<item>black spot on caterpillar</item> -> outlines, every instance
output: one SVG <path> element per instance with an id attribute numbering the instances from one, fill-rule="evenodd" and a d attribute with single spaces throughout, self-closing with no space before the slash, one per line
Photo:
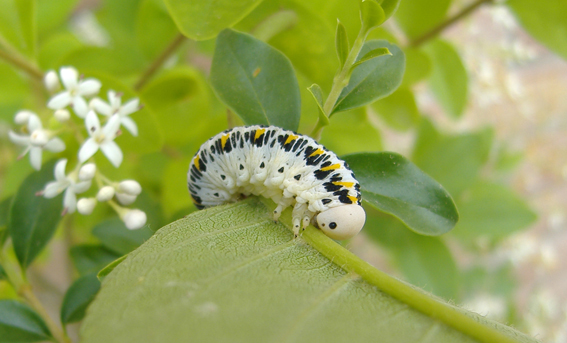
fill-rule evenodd
<path id="1" fill-rule="evenodd" d="M 237 127 L 220 133 L 206 141 L 192 159 L 188 174 L 188 187 L 193 201 L 199 209 L 237 201 L 248 195 L 260 195 L 273 200 L 278 205 L 272 214 L 276 221 L 285 208 L 293 205 L 292 218 L 295 236 L 312 221 L 333 239 L 345 239 L 356 235 L 365 223 L 365 213 L 361 205 L 360 186 L 347 164 L 312 138 L 274 126 L 255 126 Z"/>

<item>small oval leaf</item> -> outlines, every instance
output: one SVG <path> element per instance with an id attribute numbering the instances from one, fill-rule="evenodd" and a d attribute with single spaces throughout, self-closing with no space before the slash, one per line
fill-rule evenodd
<path id="1" fill-rule="evenodd" d="M 335 44 L 336 50 L 339 60 L 339 68 L 342 68 L 346 60 L 349 53 L 350 49 L 349 43 L 345 27 L 341 22 L 337 20 L 337 26 L 335 38 Z"/>
<path id="2" fill-rule="evenodd" d="M 51 340 L 51 335 L 47 327 L 39 315 L 26 305 L 20 302 L 12 300 L 0 300 L 0 343 L 19 342 L 33 342 Z"/>
<path id="3" fill-rule="evenodd" d="M 284 55 L 267 44 L 249 35 L 231 30 L 226 28 L 217 38 L 211 69 L 211 84 L 221 100 L 248 125 L 257 124 L 274 125 L 287 129 L 296 131 L 299 124 L 301 102 L 299 87 L 293 68 L 290 62 Z"/>
<path id="4" fill-rule="evenodd" d="M 92 234 L 99 239 L 104 247 L 120 255 L 126 254 L 134 250 L 149 238 L 154 232 L 146 226 L 137 230 L 131 230 L 127 229 L 123 221 L 118 218 L 112 218 L 104 221 L 96 225 L 93 229 Z"/>
<path id="5" fill-rule="evenodd" d="M 98 272 L 107 265 L 121 256 L 98 245 L 79 245 L 71 248 L 70 254 L 74 265 L 80 275 L 85 275 Z"/>
<path id="6" fill-rule="evenodd" d="M 61 194 L 51 199 L 47 199 L 42 196 L 36 196 L 37 192 L 43 190 L 47 183 L 54 180 L 54 170 L 55 160 L 43 165 L 41 170 L 30 174 L 23 182 L 14 197 L 10 211 L 7 225 L 13 244 L 16 255 L 22 267 L 25 269 L 40 252 L 51 238 L 56 229 L 60 219 L 63 207 Z"/>
<path id="7" fill-rule="evenodd" d="M 359 54 L 358 60 L 371 51 L 381 48 L 387 48 L 391 54 L 371 59 L 360 65 L 353 71 L 348 85 L 343 90 L 340 95 L 334 108 L 333 113 L 347 110 L 362 106 L 384 97 L 392 93 L 401 83 L 405 67 L 405 57 L 400 48 L 383 40 L 372 40 L 365 43 Z"/>
<path id="8" fill-rule="evenodd" d="M 312 84 L 311 86 L 307 88 L 313 97 L 318 107 L 319 111 L 319 120 L 323 126 L 329 125 L 329 119 L 326 115 L 324 111 L 324 105 L 323 92 L 321 88 L 318 84 Z"/>
<path id="9" fill-rule="evenodd" d="M 442 186 L 401 155 L 390 152 L 382 152 L 378 153 L 361 153 L 348 155 L 343 157 L 353 170 L 361 186 L 363 199 L 382 211 L 392 214 L 401 220 L 410 229 L 420 234 L 433 236 L 445 233 L 452 229 L 458 220 L 458 214 L 454 203 L 449 194 Z"/>
<path id="10" fill-rule="evenodd" d="M 100 288 L 100 282 L 98 279 L 96 274 L 88 274 L 76 280 L 68 289 L 63 300 L 60 317 L 63 324 L 73 323 L 82 320 L 85 314 L 85 310 L 94 298 Z"/>

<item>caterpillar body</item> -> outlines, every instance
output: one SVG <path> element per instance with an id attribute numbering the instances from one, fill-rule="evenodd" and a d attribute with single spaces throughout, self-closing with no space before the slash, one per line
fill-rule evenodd
<path id="1" fill-rule="evenodd" d="M 206 141 L 192 159 L 188 173 L 188 186 L 193 202 L 199 209 L 237 201 L 248 195 L 259 195 L 273 200 L 277 205 L 272 217 L 277 221 L 283 210 L 293 205 L 292 218 L 294 235 L 299 235 L 300 229 L 312 223 L 333 239 L 344 239 L 352 237 L 360 231 L 365 221 L 365 213 L 361 205 L 360 186 L 347 163 L 341 160 L 333 153 L 310 137 L 277 127 L 256 125 L 230 129 L 220 133 Z"/>

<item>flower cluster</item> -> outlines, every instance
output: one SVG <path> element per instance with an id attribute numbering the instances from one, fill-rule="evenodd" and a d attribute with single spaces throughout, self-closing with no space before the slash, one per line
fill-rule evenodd
<path id="1" fill-rule="evenodd" d="M 133 203 L 142 190 L 138 182 L 131 180 L 116 182 L 108 179 L 100 172 L 92 161 L 92 156 L 100 150 L 115 167 L 119 167 L 123 159 L 122 151 L 114 140 L 122 133 L 122 126 L 134 136 L 138 136 L 138 127 L 129 115 L 141 109 L 138 98 L 122 103 L 122 94 L 109 90 L 107 102 L 96 96 L 102 87 L 101 81 L 91 78 L 85 79 L 72 67 L 61 67 L 59 75 L 54 71 L 49 71 L 44 78 L 45 88 L 54 95 L 49 99 L 47 106 L 59 127 L 53 130 L 44 128 L 39 115 L 27 110 L 19 111 L 15 117 L 15 123 L 20 126 L 20 132 L 9 131 L 9 137 L 12 142 L 25 147 L 19 158 L 23 157 L 29 152 L 31 166 L 38 171 L 41 167 L 43 150 L 59 153 L 66 149 L 65 143 L 56 135 L 73 130 L 81 145 L 77 154 L 78 164 L 66 175 L 67 159 L 62 159 L 56 164 L 54 172 L 55 180 L 49 183 L 38 194 L 48 198 L 52 198 L 64 192 L 63 201 L 64 208 L 63 214 L 77 212 L 87 216 L 92 213 L 97 203 L 106 202 L 116 211 L 128 229 L 138 229 L 146 224 L 146 214 L 142 211 L 123 207 Z M 71 121 L 71 112 L 83 121 L 88 137 L 85 141 L 82 130 L 75 125 L 62 125 Z M 93 178 L 99 189 L 95 197 L 77 199 L 77 195 L 91 189 Z"/>

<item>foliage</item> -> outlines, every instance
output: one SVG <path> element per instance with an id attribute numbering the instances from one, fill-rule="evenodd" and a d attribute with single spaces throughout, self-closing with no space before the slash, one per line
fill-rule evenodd
<path id="1" fill-rule="evenodd" d="M 254 200 L 220 209 L 211 209 L 159 229 L 195 210 L 185 188 L 188 163 L 202 142 L 231 125 L 272 124 L 310 135 L 344 157 L 360 180 L 368 217 L 364 235 L 385 250 L 397 272 L 406 280 L 456 304 L 478 291 L 460 282 L 470 274 L 459 269 L 447 241 L 475 255 L 478 241 L 489 241 L 491 246 L 531 224 L 536 217 L 525 201 L 486 172 L 494 137 L 490 128 L 456 134 L 442 131 L 419 109 L 414 90 L 419 83 L 426 83 L 450 120 L 458 120 L 467 112 L 468 71 L 455 45 L 437 37 L 447 21 L 451 1 L 347 0 L 222 0 L 210 5 L 200 1 L 160 0 L 101 1 L 97 7 L 73 14 L 77 1 L 6 0 L 0 15 L 0 121 L 4 126 L 21 128 L 9 134 L 12 141 L 25 146 L 32 162 L 14 159 L 19 150 L 1 136 L 0 147 L 7 152 L 0 169 L 0 284 L 7 285 L 18 300 L 0 300 L 0 342 L 51 340 L 69 342 L 63 326 L 81 319 L 100 286 L 95 274 L 106 277 L 82 329 L 84 340 L 145 340 L 151 327 L 160 323 L 158 308 L 171 310 L 161 332 L 175 338 L 196 327 L 202 335 L 219 312 L 228 327 L 213 326 L 219 337 L 239 331 L 243 340 L 268 332 L 276 338 L 289 328 L 289 341 L 318 340 L 345 334 L 363 340 L 415 340 L 409 335 L 429 332 L 439 341 L 532 341 L 512 330 L 467 313 L 381 273 L 356 259 L 311 226 L 299 240 L 291 240 L 285 225 L 268 222 L 266 206 Z M 78 277 L 66 293 L 58 324 L 51 320 L 31 290 L 27 275 L 29 265 L 40 265 L 59 229 Z M 534 7 L 528 0 L 509 0 L 508 5 L 529 33 L 565 57 L 565 21 L 558 18 L 565 6 L 554 1 Z M 381 149 L 384 130 L 408 131 L 416 136 L 410 159 Z M 126 299 L 133 302 L 125 336 L 113 336 L 113 329 L 123 324 L 117 317 L 104 315 L 112 308 L 124 308 Z M 78 70 L 74 83 L 99 82 L 83 95 L 67 89 L 74 70 Z M 205 292 L 198 283 L 219 276 L 231 280 Z M 87 179 L 80 177 L 83 166 L 96 163 L 96 174 Z M 387 28 L 391 19 L 402 29 L 402 40 Z M 64 163 L 49 159 L 56 156 L 76 166 L 67 175 Z M 361 330 L 341 330 L 359 317 Z M 210 224 L 216 214 L 226 226 Z M 62 93 L 74 99 L 61 105 Z M 374 326 L 377 317 L 389 325 Z M 492 0 L 474 2 L 492 7 Z M 66 88 L 57 94 L 60 80 Z M 412 294 L 406 298 L 396 287 Z M 426 310 L 430 304 L 441 312 Z M 119 125 L 112 117 L 121 114 Z M 93 206 L 100 201 L 111 206 Z M 123 110 L 129 105 L 135 114 Z"/>

